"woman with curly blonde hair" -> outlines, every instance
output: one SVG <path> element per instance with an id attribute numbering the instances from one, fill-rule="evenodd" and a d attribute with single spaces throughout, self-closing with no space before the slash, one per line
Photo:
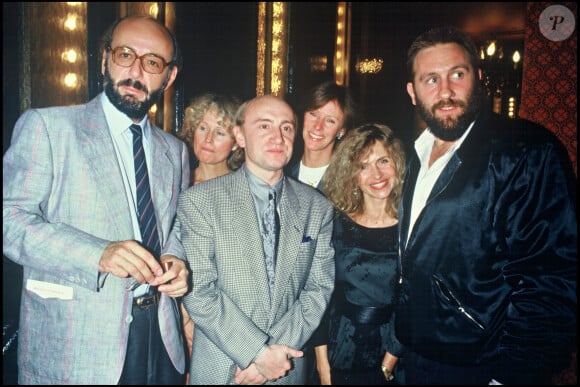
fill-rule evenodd
<path id="1" fill-rule="evenodd" d="M 326 314 L 312 340 L 315 344 L 316 366 L 321 384 L 390 384 L 396 376 L 398 384 L 402 382 L 404 377 L 396 365 L 403 350 L 394 333 L 393 308 L 396 298 L 397 262 L 398 252 L 397 207 L 401 196 L 403 180 L 405 175 L 405 157 L 403 145 L 388 126 L 377 123 L 371 123 L 360 126 L 348 132 L 333 154 L 323 180 L 324 192 L 335 208 L 333 239 L 335 250 L 336 279 L 334 292 Z"/>
<path id="2" fill-rule="evenodd" d="M 372 147 L 377 141 L 383 144 L 397 172 L 392 179 L 393 182 L 386 205 L 388 215 L 396 220 L 398 203 L 401 196 L 402 186 L 405 170 L 405 155 L 402 141 L 395 137 L 392 130 L 388 126 L 380 124 L 366 124 L 353 129 L 353 134 L 349 136 L 348 142 L 344 141 L 340 151 L 335 153 L 323 181 L 324 193 L 337 209 L 348 214 L 360 214 L 364 209 L 364 200 L 358 180 L 362 166 L 362 157 L 365 152 L 370 153 Z"/>
<path id="3" fill-rule="evenodd" d="M 239 168 L 244 160 L 244 151 L 236 143 L 232 130 L 235 124 L 235 115 L 240 103 L 236 98 L 210 93 L 205 93 L 192 100 L 185 110 L 184 124 L 183 129 L 178 135 L 189 147 L 194 158 L 194 164 L 191 170 L 191 186 L 228 173 Z M 182 321 L 185 336 L 190 356 L 191 352 L 194 330 L 194 323 L 181 303 Z"/>
<path id="4" fill-rule="evenodd" d="M 240 102 L 235 98 L 212 93 L 205 93 L 191 101 L 185 110 L 183 130 L 177 135 L 190 146 L 194 160 L 191 175 L 191 185 L 231 172 L 239 168 L 244 160 L 243 149 L 238 146 L 233 136 L 232 130 L 235 123 L 235 115 Z"/>

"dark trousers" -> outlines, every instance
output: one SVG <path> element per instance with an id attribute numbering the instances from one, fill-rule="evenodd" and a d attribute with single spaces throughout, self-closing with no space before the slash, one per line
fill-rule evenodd
<path id="1" fill-rule="evenodd" d="M 487 385 L 493 377 L 493 365 L 467 366 L 459 366 L 451 365 L 425 358 L 413 352 L 409 351 L 405 353 L 403 365 L 406 379 L 405 384 L 414 385 Z"/>
<path id="2" fill-rule="evenodd" d="M 158 321 L 157 306 L 155 305 L 144 311 L 137 306 L 133 306 L 132 312 L 133 318 L 129 335 L 127 352 L 122 374 L 119 384 L 124 385 L 181 385 L 185 384 L 185 375 L 180 374 L 173 365 L 168 355 L 161 338 Z"/>
<path id="3" fill-rule="evenodd" d="M 364 371 L 348 370 L 331 369 L 331 381 L 333 385 L 355 385 L 359 386 L 364 385 L 395 385 L 399 384 L 395 381 L 387 382 L 380 368 Z"/>

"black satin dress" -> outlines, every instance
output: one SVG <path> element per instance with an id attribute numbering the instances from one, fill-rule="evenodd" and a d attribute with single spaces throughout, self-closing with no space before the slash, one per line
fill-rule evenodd
<path id="1" fill-rule="evenodd" d="M 402 346 L 395 337 L 392 311 L 396 296 L 398 237 L 396 225 L 384 228 L 369 228 L 358 225 L 343 213 L 338 213 L 335 219 L 333 238 L 335 250 L 336 279 L 335 290 L 326 314 L 311 341 L 313 346 L 327 344 L 333 384 L 386 384 L 380 366 L 386 350 L 397 356 L 402 356 Z M 395 367 L 395 376 L 400 382 L 402 378 L 399 367 Z M 312 373 L 314 383 L 320 380 L 315 368 Z"/>

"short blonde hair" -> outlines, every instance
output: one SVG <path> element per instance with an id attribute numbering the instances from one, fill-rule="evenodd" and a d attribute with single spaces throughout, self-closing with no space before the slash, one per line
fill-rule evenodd
<path id="1" fill-rule="evenodd" d="M 233 127 L 235 124 L 235 115 L 240 103 L 236 98 L 218 94 L 210 93 L 205 93 L 192 100 L 185 108 L 183 128 L 182 131 L 178 133 L 178 137 L 188 144 L 193 151 L 193 142 L 195 129 L 198 127 L 205 114 L 209 111 L 213 111 L 218 118 L 218 123 L 226 129 L 235 142 L 233 134 Z M 235 170 L 239 168 L 244 160 L 244 152 L 242 148 L 238 147 L 229 154 L 227 161 L 228 168 Z"/>

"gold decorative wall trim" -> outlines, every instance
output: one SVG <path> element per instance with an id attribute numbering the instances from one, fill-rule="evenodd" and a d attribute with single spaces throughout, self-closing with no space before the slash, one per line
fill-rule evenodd
<path id="1" fill-rule="evenodd" d="M 351 30 L 351 13 L 350 2 L 337 2 L 337 13 L 336 30 L 334 68 L 335 82 L 339 85 L 349 85 L 349 64 L 350 60 Z"/>
<path id="2" fill-rule="evenodd" d="M 258 6 L 258 30 L 257 53 L 257 66 L 256 95 L 272 94 L 283 98 L 286 92 L 287 82 L 288 54 L 288 34 L 289 4 L 286 2 L 260 2 Z"/>

